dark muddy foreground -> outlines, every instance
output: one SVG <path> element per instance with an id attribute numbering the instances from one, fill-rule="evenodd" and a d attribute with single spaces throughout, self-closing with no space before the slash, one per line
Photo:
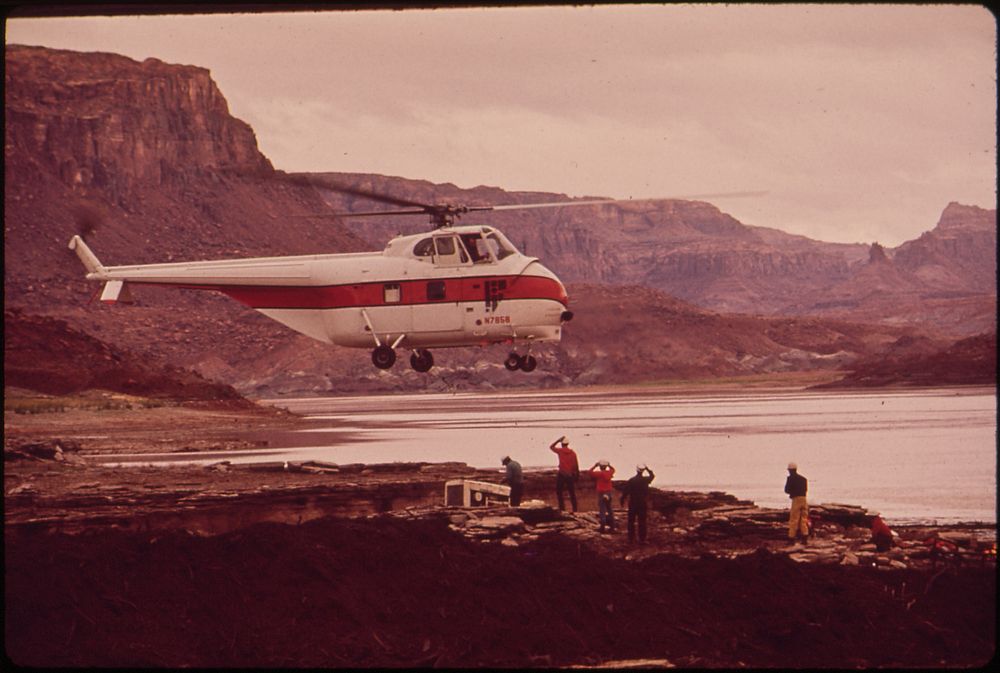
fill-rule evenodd
<path id="1" fill-rule="evenodd" d="M 380 515 L 366 519 L 320 518 L 297 526 L 265 522 L 207 538 L 179 530 L 131 532 L 103 529 L 74 535 L 46 533 L 18 536 L 6 544 L 6 649 L 14 663 L 30 666 L 273 666 L 290 667 L 403 666 L 557 666 L 652 658 L 687 667 L 960 667 L 984 665 L 993 655 L 995 644 L 995 569 L 988 567 L 890 570 L 831 564 L 801 564 L 765 549 L 733 559 L 688 559 L 668 554 L 631 561 L 600 554 L 583 542 L 552 535 L 515 546 L 471 541 L 449 528 L 447 519 Z"/>

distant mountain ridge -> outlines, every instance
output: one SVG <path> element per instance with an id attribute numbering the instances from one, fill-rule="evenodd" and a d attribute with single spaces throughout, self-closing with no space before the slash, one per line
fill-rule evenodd
<path id="1" fill-rule="evenodd" d="M 334 348 L 308 340 L 227 299 L 212 294 L 145 288 L 138 291 L 138 307 L 91 304 L 96 286 L 83 280 L 83 270 L 65 243 L 83 229 L 104 263 L 115 264 L 379 249 L 392 234 L 427 229 L 423 217 L 338 221 L 328 215 L 335 210 L 373 208 L 372 202 L 322 189 L 328 179 L 416 201 L 476 204 L 531 203 L 567 199 L 566 195 L 449 185 L 380 175 L 329 173 L 290 175 L 275 169 L 258 148 L 252 128 L 231 116 L 224 98 L 206 69 L 117 56 L 7 45 L 5 81 L 5 302 L 9 306 L 66 320 L 70 326 L 107 341 L 232 384 L 243 392 L 422 388 L 436 384 L 411 372 L 373 373 L 365 353 Z M 936 229 L 880 256 L 870 246 L 824 243 L 771 228 L 746 226 L 707 202 L 673 200 L 487 213 L 467 220 L 493 224 L 581 291 L 570 296 L 579 319 L 567 328 L 564 348 L 555 350 L 535 380 L 557 385 L 637 380 L 649 375 L 694 377 L 833 366 L 869 355 L 915 330 L 931 330 L 930 344 L 943 347 L 947 338 L 995 329 L 995 260 L 982 252 L 996 237 L 995 212 L 950 203 Z M 455 351 L 440 359 L 451 367 L 450 385 L 531 385 L 530 380 L 482 365 L 480 353 Z M 798 343 L 748 336 L 773 332 L 776 319 Z M 675 296 L 685 305 L 664 323 L 658 317 Z M 617 310 L 631 327 L 626 335 L 601 327 L 618 323 Z M 719 312 L 766 314 L 774 320 L 724 315 Z M 882 323 L 867 328 L 844 321 Z"/>

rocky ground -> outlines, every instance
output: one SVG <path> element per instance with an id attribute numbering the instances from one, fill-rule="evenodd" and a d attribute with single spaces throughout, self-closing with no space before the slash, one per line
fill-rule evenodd
<path id="1" fill-rule="evenodd" d="M 789 546 L 784 538 L 784 511 L 760 508 L 723 493 L 654 492 L 647 544 L 629 544 L 621 514 L 615 534 L 598 533 L 593 494 L 584 487 L 578 514 L 557 511 L 550 472 L 528 472 L 524 506 L 445 507 L 444 483 L 452 478 L 498 482 L 499 473 L 456 464 L 331 465 L 314 463 L 237 466 L 222 458 L 209 467 L 105 467 L 100 460 L 117 453 L 191 450 L 239 453 L 260 429 L 294 427 L 300 419 L 263 410 L 161 406 L 145 409 L 135 400 L 90 398 L 69 409 L 10 406 L 5 410 L 6 653 L 18 664 L 32 666 L 569 666 L 628 665 L 702 667 L 960 667 L 985 665 L 995 649 L 995 528 L 900 528 L 895 548 L 881 554 L 868 542 L 868 513 L 859 507 L 818 503 L 812 512 L 817 534 L 804 545 Z"/>

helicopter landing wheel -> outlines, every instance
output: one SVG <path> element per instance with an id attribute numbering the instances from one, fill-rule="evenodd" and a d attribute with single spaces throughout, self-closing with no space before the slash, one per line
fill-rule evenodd
<path id="1" fill-rule="evenodd" d="M 515 371 L 521 368 L 522 358 L 515 352 L 511 352 L 508 356 L 504 361 L 504 367 L 509 371 Z"/>
<path id="2" fill-rule="evenodd" d="M 386 370 L 392 367 L 396 360 L 396 353 L 390 346 L 383 344 L 375 348 L 372 352 L 371 358 L 374 365 L 380 369 Z"/>
<path id="3" fill-rule="evenodd" d="M 419 349 L 410 355 L 410 363 L 412 368 L 418 372 L 424 373 L 429 371 L 433 367 L 434 361 L 432 353 L 425 349 Z"/>
<path id="4" fill-rule="evenodd" d="M 520 360 L 520 369 L 525 372 L 530 372 L 536 369 L 537 365 L 537 361 L 531 354 L 527 354 L 522 358 Z"/>

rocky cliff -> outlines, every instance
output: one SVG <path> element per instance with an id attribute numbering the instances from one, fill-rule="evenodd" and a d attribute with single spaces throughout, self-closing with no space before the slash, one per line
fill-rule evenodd
<path id="1" fill-rule="evenodd" d="M 979 292 L 995 294 L 997 282 L 997 264 L 996 211 L 951 202 L 944 210 L 937 225 L 933 230 L 923 233 L 918 239 L 904 243 L 894 251 L 893 261 L 900 268 L 912 274 L 942 295 Z"/>
<path id="2" fill-rule="evenodd" d="M 788 315 L 809 314 L 888 324 L 921 325 L 955 337 L 972 335 L 996 329 L 996 211 L 952 203 L 947 206 L 935 228 L 890 251 L 876 243 L 872 245 L 867 261 L 854 266 L 847 277 L 817 293 L 805 293 L 780 311 Z"/>
<path id="3" fill-rule="evenodd" d="M 118 55 L 99 53 L 87 54 L 85 67 L 76 52 L 13 46 L 8 48 L 5 78 L 6 94 L 7 146 L 14 149 L 12 158 L 23 160 L 39 171 L 51 173 L 79 191 L 97 190 L 117 203 L 128 203 L 136 185 L 177 185 L 215 172 L 267 177 L 274 171 L 270 163 L 258 150 L 252 128 L 229 114 L 227 103 L 206 68 L 169 65 L 151 57 L 140 63 Z"/>

